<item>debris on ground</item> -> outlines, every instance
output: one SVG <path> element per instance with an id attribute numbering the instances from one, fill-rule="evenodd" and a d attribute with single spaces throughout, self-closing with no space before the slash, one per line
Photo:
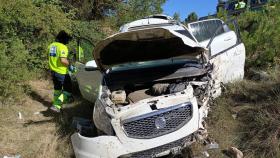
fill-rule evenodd
<path id="1" fill-rule="evenodd" d="M 21 158 L 21 155 L 16 155 L 14 156 L 3 156 L 3 158 Z"/>
<path id="2" fill-rule="evenodd" d="M 93 136 L 95 134 L 94 130 L 94 128 L 95 130 L 94 125 L 92 121 L 84 118 L 78 117 L 73 117 L 72 126 L 71 124 L 72 128 L 73 128 L 82 135 L 85 136 Z"/>
<path id="3" fill-rule="evenodd" d="M 216 142 L 212 142 L 206 146 L 207 151 L 208 150 L 215 149 L 219 149 L 219 144 L 216 143 Z"/>
<path id="4" fill-rule="evenodd" d="M 216 157 L 216 155 L 215 154 L 220 152 L 220 145 L 214 140 L 209 137 L 208 137 L 203 140 L 199 141 L 198 141 L 192 144 L 189 149 L 189 153 L 191 153 L 189 157 L 186 158 L 203 158 Z"/>
<path id="5" fill-rule="evenodd" d="M 41 112 L 35 112 L 32 114 L 37 115 L 41 114 Z"/>
<path id="6" fill-rule="evenodd" d="M 237 114 L 232 114 L 232 117 L 235 121 L 237 118 Z"/>
<path id="7" fill-rule="evenodd" d="M 210 157 L 210 155 L 207 151 L 203 151 L 202 153 L 204 157 L 208 157 L 206 158 Z"/>
<path id="8" fill-rule="evenodd" d="M 18 117 L 21 121 L 23 119 L 22 114 L 21 112 L 18 112 Z"/>
<path id="9" fill-rule="evenodd" d="M 243 158 L 244 157 L 242 152 L 238 149 L 235 147 L 231 147 L 227 150 L 224 150 L 223 153 L 229 157 L 232 158 Z"/>

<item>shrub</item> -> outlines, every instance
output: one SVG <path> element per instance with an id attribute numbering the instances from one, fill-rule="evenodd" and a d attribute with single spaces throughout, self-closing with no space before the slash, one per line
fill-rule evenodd
<path id="1" fill-rule="evenodd" d="M 280 39 L 280 28 L 278 27 L 280 23 L 280 3 L 275 3 L 274 5 L 269 5 L 260 11 L 249 11 L 242 14 L 237 17 L 240 25 L 242 38 L 246 46 L 247 58 L 247 66 L 252 67 L 256 67 L 271 66 L 275 65 L 280 57 L 280 47 L 279 43 Z"/>
<path id="2" fill-rule="evenodd" d="M 0 101 L 3 100 L 7 101 L 7 98 L 14 98 L 23 92 L 23 86 L 26 80 L 30 79 L 32 73 L 44 70 L 47 68 L 47 56 L 46 50 L 47 46 L 54 37 L 54 36 L 58 31 L 63 30 L 70 31 L 72 21 L 68 18 L 68 14 L 63 12 L 61 8 L 56 4 L 51 3 L 49 4 L 27 0 L 24 1 L 18 0 L 12 1 L 0 1 L 0 31 L 1 33 L 0 42 Z"/>
<path id="3" fill-rule="evenodd" d="M 1 60 L 0 69 L 0 100 L 4 100 L 7 101 L 13 99 L 9 97 L 14 97 L 19 96 L 18 94 L 22 92 L 23 92 L 22 85 L 22 81 L 23 81 L 27 80 L 29 75 L 28 76 L 27 59 L 28 53 L 25 49 L 25 47 L 21 40 L 17 38 L 12 38 L 4 42 L 0 43 L 0 62 Z"/>

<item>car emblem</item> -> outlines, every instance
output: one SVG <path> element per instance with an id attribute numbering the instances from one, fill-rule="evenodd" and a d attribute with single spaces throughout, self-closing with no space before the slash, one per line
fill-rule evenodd
<path id="1" fill-rule="evenodd" d="M 159 117 L 155 119 L 155 125 L 157 129 L 162 129 L 166 127 L 166 119 L 163 117 Z"/>

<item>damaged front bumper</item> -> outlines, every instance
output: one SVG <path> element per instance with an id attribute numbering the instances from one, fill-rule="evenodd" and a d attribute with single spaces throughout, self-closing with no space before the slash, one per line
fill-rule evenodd
<path id="1" fill-rule="evenodd" d="M 95 137 L 91 138 L 80 135 L 80 133 L 76 133 L 71 136 L 71 139 L 76 158 L 102 158 L 117 157 L 117 155 L 121 155 L 126 153 L 125 149 L 122 146 L 119 140 L 114 136 L 103 136 Z"/>
<path id="2" fill-rule="evenodd" d="M 200 129 L 199 125 L 202 120 L 200 118 L 200 113 L 195 97 L 190 97 L 193 99 L 188 99 L 183 102 L 190 102 L 192 105 L 192 118 L 181 127 L 173 131 L 168 131 L 171 133 L 165 133 L 165 134 L 150 138 L 136 138 L 128 136 L 124 131 L 123 127 L 120 120 L 112 119 L 112 123 L 113 127 L 116 132 L 116 136 L 106 136 L 90 137 L 86 137 L 79 133 L 73 134 L 71 138 L 74 151 L 77 158 L 111 158 L 142 157 L 159 157 L 164 156 L 170 154 L 175 154 L 179 152 L 181 148 L 192 143 L 196 140 L 196 132 Z M 172 119 L 173 114 L 172 116 L 169 110 L 169 114 L 165 119 Z"/>
<path id="3" fill-rule="evenodd" d="M 86 137 L 78 133 L 74 133 L 71 137 L 71 139 L 74 151 L 77 158 L 115 158 L 138 157 L 159 157 L 164 156 L 170 154 L 177 154 L 181 148 L 191 144 L 196 140 L 196 133 L 199 129 L 198 124 L 199 118 L 196 114 L 187 124 L 178 130 L 168 134 L 158 137 L 150 139 L 137 139 L 125 137 L 125 139 L 122 135 L 116 136 L 106 136 L 90 137 Z"/>
<path id="4" fill-rule="evenodd" d="M 85 137 L 79 134 L 80 133 L 76 133 L 71 136 L 71 138 L 73 147 L 75 154 L 77 158 L 115 158 L 120 157 L 118 158 L 145 157 L 159 157 L 164 156 L 170 154 L 176 154 L 181 151 L 182 147 L 189 145 L 194 142 L 194 135 L 190 135 L 188 136 L 172 142 L 165 144 L 152 148 L 141 151 L 137 151 L 135 150 L 137 149 L 132 146 L 130 148 L 125 146 L 126 145 L 122 144 L 116 136 L 102 136 L 91 138 Z M 161 142 L 157 143 L 161 145 Z"/>

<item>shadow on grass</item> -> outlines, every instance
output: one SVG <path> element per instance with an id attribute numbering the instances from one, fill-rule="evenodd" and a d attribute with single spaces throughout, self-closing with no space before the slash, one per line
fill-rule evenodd
<path id="1" fill-rule="evenodd" d="M 34 100 L 35 100 L 39 102 L 46 107 L 49 107 L 53 104 L 51 102 L 46 100 L 47 99 L 43 99 L 45 98 L 43 97 L 35 91 L 32 90 L 29 95 L 30 95 L 30 97 Z"/>
<path id="2" fill-rule="evenodd" d="M 68 135 L 73 133 L 75 130 L 72 125 L 73 119 L 75 117 L 84 118 L 82 119 L 92 120 L 93 112 L 93 103 L 91 103 L 81 98 L 79 98 L 79 100 L 69 106 L 65 105 L 61 113 L 57 116 L 58 118 L 56 122 L 58 127 L 58 132 L 60 136 L 60 137 L 64 137 Z"/>
<path id="3" fill-rule="evenodd" d="M 44 117 L 47 117 L 43 120 L 37 121 L 31 120 L 27 121 L 24 125 L 24 127 L 44 124 L 49 123 L 54 123 L 57 128 L 57 132 L 59 139 L 68 141 L 67 142 L 67 144 L 71 144 L 71 137 L 70 137 L 75 131 L 75 130 L 72 125 L 72 122 L 74 117 L 78 117 L 90 120 L 92 120 L 93 107 L 93 103 L 91 103 L 79 97 L 75 97 L 75 102 L 68 104 L 63 105 L 63 107 L 60 113 L 56 113 L 50 110 L 49 108 L 51 105 L 51 103 L 45 100 L 39 95 L 34 92 L 31 95 L 34 100 L 38 101 L 44 105 L 46 107 L 48 107 L 48 109 L 40 112 Z M 71 157 L 75 158 L 74 153 L 70 153 L 70 157 L 73 158 Z"/>

